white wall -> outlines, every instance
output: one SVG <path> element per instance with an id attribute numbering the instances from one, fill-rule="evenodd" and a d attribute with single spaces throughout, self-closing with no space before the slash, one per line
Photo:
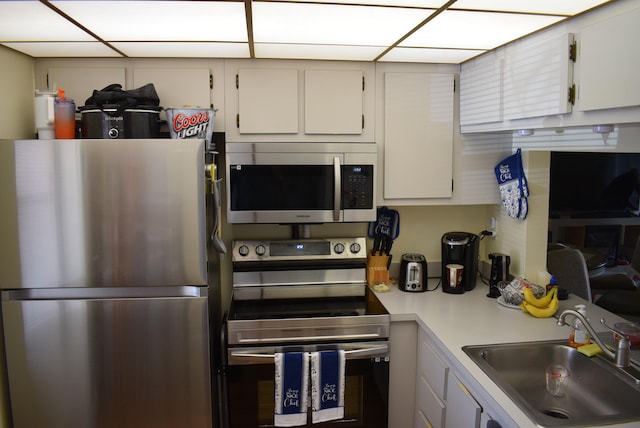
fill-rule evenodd
<path id="1" fill-rule="evenodd" d="M 0 93 L 3 99 L 0 103 L 0 139 L 26 139 L 35 137 L 34 110 L 34 60 L 25 55 L 4 47 L 0 45 Z"/>

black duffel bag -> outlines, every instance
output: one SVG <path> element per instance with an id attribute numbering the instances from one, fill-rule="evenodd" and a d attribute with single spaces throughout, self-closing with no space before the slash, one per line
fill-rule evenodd
<path id="1" fill-rule="evenodd" d="M 108 105 L 111 107 L 118 106 L 117 109 L 120 114 L 126 109 L 144 106 L 159 106 L 160 102 L 158 95 L 153 84 L 150 83 L 136 89 L 128 90 L 123 90 L 121 84 L 111 84 L 101 90 L 94 90 L 92 96 L 85 101 L 85 105 L 92 105 L 102 109 L 103 106 Z"/>

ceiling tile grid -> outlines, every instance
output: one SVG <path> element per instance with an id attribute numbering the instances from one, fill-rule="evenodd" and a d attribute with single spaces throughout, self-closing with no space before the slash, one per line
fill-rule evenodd
<path id="1" fill-rule="evenodd" d="M 398 62 L 461 63 L 490 50 L 608 2 L 601 0 L 341 0 L 251 0 L 205 1 L 173 0 L 166 1 L 45 0 L 0 0 L 0 44 L 33 57 L 117 57 L 306 59 Z"/>

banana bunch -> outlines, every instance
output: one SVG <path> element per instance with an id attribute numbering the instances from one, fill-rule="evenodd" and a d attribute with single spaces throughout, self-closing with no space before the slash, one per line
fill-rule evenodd
<path id="1" fill-rule="evenodd" d="M 535 317 L 540 318 L 547 318 L 553 316 L 558 309 L 557 287 L 553 287 L 543 298 L 536 298 L 530 288 L 524 288 L 524 300 L 520 306 L 521 309 Z"/>

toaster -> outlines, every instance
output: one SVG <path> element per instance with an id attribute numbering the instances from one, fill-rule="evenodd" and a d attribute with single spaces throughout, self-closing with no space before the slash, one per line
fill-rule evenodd
<path id="1" fill-rule="evenodd" d="M 398 285 L 400 290 L 410 292 L 422 292 L 427 291 L 427 280 L 428 276 L 427 271 L 427 261 L 423 255 L 419 254 L 407 253 L 409 254 L 403 254 L 401 259 Z"/>

